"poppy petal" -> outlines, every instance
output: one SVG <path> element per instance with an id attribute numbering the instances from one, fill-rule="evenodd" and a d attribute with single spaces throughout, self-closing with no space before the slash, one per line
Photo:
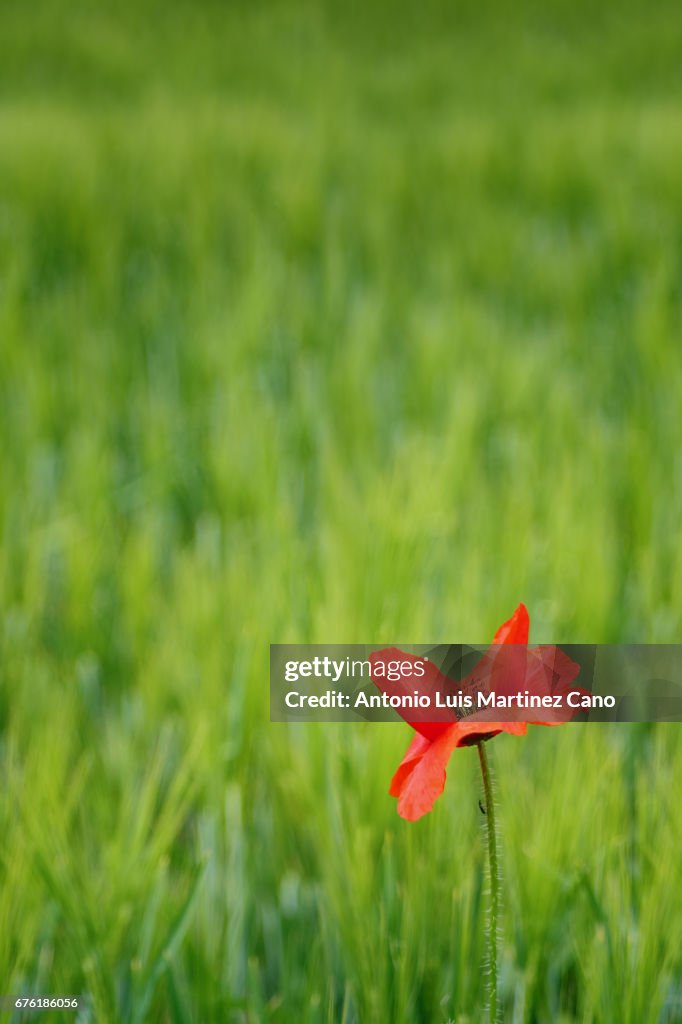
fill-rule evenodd
<path id="1" fill-rule="evenodd" d="M 564 698 L 560 709 L 543 711 L 542 719 L 531 723 L 537 725 L 555 725 L 564 724 L 580 713 L 581 708 L 572 708 L 566 703 L 567 694 L 572 691 L 582 696 L 588 695 L 588 691 L 572 683 L 580 671 L 580 665 L 571 659 L 561 648 L 554 645 L 537 645 L 530 653 L 527 685 L 532 693 L 541 694 L 545 693 Z"/>
<path id="2" fill-rule="evenodd" d="M 376 686 L 389 697 L 405 697 L 417 692 L 421 695 L 430 697 L 437 692 L 445 692 L 456 684 L 442 674 L 433 662 L 393 647 L 374 652 L 369 657 L 371 676 Z M 429 708 L 397 708 L 398 714 L 414 729 L 429 740 L 435 740 L 458 720 L 454 710 L 446 708 Z M 389 667 L 399 665 L 410 670 L 405 674 L 401 671 L 398 679 L 390 678 Z M 419 667 L 420 673 L 416 672 L 415 667 Z"/>
<path id="3" fill-rule="evenodd" d="M 393 776 L 389 791 L 390 795 L 397 797 L 399 796 L 406 779 L 414 769 L 419 761 L 423 756 L 431 745 L 431 741 L 422 735 L 417 733 L 414 737 L 404 757 Z"/>
<path id="4" fill-rule="evenodd" d="M 458 744 L 460 724 L 453 724 L 439 738 L 431 742 L 420 737 L 424 745 L 419 752 L 415 750 L 415 755 L 411 764 L 404 763 L 407 771 L 401 773 L 402 764 L 394 778 L 390 792 L 398 797 L 398 813 L 405 819 L 411 821 L 417 820 L 430 811 L 436 800 L 442 794 L 446 780 L 446 767 L 452 753 Z M 413 740 L 408 755 L 415 745 Z"/>
<path id="5" fill-rule="evenodd" d="M 495 634 L 492 644 L 500 644 L 504 643 L 513 644 L 527 644 L 529 635 L 529 614 L 525 605 L 520 603 L 511 618 L 501 625 Z"/>

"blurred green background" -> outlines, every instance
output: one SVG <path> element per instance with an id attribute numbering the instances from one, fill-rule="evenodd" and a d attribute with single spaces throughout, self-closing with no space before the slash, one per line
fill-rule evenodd
<path id="1" fill-rule="evenodd" d="M 287 726 L 268 723 L 269 642 L 485 642 L 521 599 L 531 608 L 532 639 L 557 642 L 682 641 L 682 355 L 682 8 L 677 4 L 317 2 L 2 3 L 0 15 L 0 974 L 3 993 L 89 993 L 77 1020 L 302 1024 L 474 1024 L 484 1003 L 484 853 L 475 750 L 456 752 L 436 811 L 415 826 L 399 820 L 387 784 L 411 736 L 407 726 Z M 682 822 L 680 726 L 532 730 L 524 741 L 502 736 L 491 746 L 499 787 L 505 882 L 503 1021 L 658 1024 L 682 1021 Z"/>

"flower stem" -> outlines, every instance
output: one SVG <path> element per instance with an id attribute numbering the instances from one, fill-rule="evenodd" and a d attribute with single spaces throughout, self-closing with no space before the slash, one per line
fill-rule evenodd
<path id="1" fill-rule="evenodd" d="M 498 955 L 497 947 L 500 894 L 500 876 L 497 846 L 497 838 L 492 777 L 483 740 L 478 740 L 477 746 L 484 790 L 489 866 L 490 890 L 490 912 L 488 936 L 489 982 L 489 1021 L 493 1024 L 497 1021 Z"/>

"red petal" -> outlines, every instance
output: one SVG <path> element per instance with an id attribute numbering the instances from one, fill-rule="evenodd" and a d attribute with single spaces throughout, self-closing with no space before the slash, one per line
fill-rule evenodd
<path id="1" fill-rule="evenodd" d="M 520 603 L 511 618 L 501 625 L 495 634 L 492 644 L 500 644 L 504 643 L 513 644 L 527 644 L 529 635 L 529 614 L 524 604 Z"/>
<path id="2" fill-rule="evenodd" d="M 414 737 L 404 757 L 394 775 L 392 779 L 389 791 L 390 795 L 397 797 L 399 796 L 405 781 L 414 769 L 419 760 L 421 759 L 431 745 L 431 741 L 418 733 Z"/>
<path id="3" fill-rule="evenodd" d="M 416 692 L 430 697 L 438 691 L 443 692 L 454 686 L 453 681 L 444 676 L 431 661 L 391 647 L 373 653 L 369 656 L 371 675 L 374 683 L 381 691 L 389 696 L 406 696 Z M 430 740 L 435 740 L 458 720 L 454 710 L 445 708 L 401 708 L 396 709 L 398 714 L 414 729 Z M 389 662 L 423 666 L 423 675 L 401 676 L 400 680 L 389 680 L 385 671 Z M 379 674 L 379 666 L 384 666 L 384 674 Z"/>
<path id="4" fill-rule="evenodd" d="M 406 820 L 415 821 L 431 810 L 436 800 L 443 791 L 446 779 L 446 766 L 453 751 L 458 744 L 460 724 L 456 724 L 449 727 L 437 740 L 430 742 L 422 737 L 416 737 L 410 747 L 404 760 L 395 775 L 391 787 L 392 795 L 398 796 L 398 813 Z"/>
<path id="5" fill-rule="evenodd" d="M 537 725 L 557 725 L 567 723 L 583 709 L 569 707 L 566 703 L 567 694 L 572 691 L 583 696 L 589 694 L 584 688 L 574 685 L 573 681 L 580 672 L 580 665 L 572 660 L 562 649 L 554 645 L 539 645 L 530 651 L 528 680 L 527 684 L 533 693 L 549 693 L 555 696 L 562 696 L 563 704 L 560 709 L 543 711 L 542 719 L 531 723 Z"/>

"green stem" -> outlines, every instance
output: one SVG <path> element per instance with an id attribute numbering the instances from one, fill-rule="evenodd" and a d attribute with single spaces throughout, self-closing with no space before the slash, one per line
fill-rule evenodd
<path id="1" fill-rule="evenodd" d="M 490 914 L 488 935 L 489 980 L 489 1021 L 493 1024 L 497 1021 L 498 958 L 497 941 L 500 895 L 500 878 L 492 778 L 483 739 L 479 740 L 477 746 L 484 790 L 488 849 L 490 885 Z"/>

